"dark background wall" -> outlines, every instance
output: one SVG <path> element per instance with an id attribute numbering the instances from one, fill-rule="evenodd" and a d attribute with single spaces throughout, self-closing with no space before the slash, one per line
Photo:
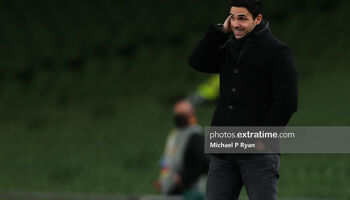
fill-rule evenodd
<path id="1" fill-rule="evenodd" d="M 194 90 L 208 75 L 195 72 L 187 65 L 187 57 L 195 45 L 203 36 L 209 24 L 223 22 L 228 14 L 228 2 L 179 0 L 175 1 L 106 1 L 9 1 L 1 0 L 0 5 L 0 170 L 0 191 L 48 191 L 81 193 L 108 193 L 127 194 L 154 193 L 151 182 L 158 177 L 158 164 L 167 134 L 173 126 L 171 108 L 174 97 L 184 96 Z M 350 125 L 349 86 L 350 43 L 348 22 L 350 3 L 344 0 L 290 0 L 286 1 L 265 0 L 265 18 L 270 22 L 273 33 L 292 48 L 300 73 L 300 99 L 299 110 L 289 125 Z M 285 197 L 350 197 L 349 168 L 350 161 L 347 155 L 284 155 L 282 159 L 281 169 L 280 194 Z M 205 105 L 197 108 L 201 125 L 208 125 L 215 105 Z"/>

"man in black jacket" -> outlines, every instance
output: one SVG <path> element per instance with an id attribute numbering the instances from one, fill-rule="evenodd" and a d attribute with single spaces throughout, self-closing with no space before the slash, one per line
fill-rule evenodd
<path id="1" fill-rule="evenodd" d="M 289 121 L 292 115 L 297 109 L 297 71 L 292 53 L 288 47 L 273 36 L 270 31 L 268 22 L 262 19 L 262 0 L 231 0 L 230 13 L 224 24 L 211 25 L 205 36 L 199 43 L 190 56 L 189 63 L 194 69 L 203 72 L 220 74 L 220 96 L 212 120 L 212 126 L 285 126 Z M 244 184 L 250 200 L 270 200 L 277 199 L 277 186 L 279 159 L 279 154 L 221 154 L 213 155 L 210 163 L 206 197 L 207 200 L 228 200 L 237 199 Z M 235 37 L 229 38 L 230 32 Z"/>

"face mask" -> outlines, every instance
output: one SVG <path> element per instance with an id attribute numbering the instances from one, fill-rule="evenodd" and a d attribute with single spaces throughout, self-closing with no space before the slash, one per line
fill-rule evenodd
<path id="1" fill-rule="evenodd" d="M 176 127 L 181 128 L 188 126 L 189 124 L 188 120 L 186 115 L 180 114 L 176 114 L 178 115 L 174 115 L 174 122 Z"/>

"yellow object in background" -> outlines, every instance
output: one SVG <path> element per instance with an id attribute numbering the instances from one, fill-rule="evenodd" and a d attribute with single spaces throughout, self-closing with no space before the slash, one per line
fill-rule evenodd
<path id="1" fill-rule="evenodd" d="M 220 88 L 219 79 L 219 75 L 214 75 L 209 78 L 203 83 L 198 86 L 197 91 L 198 95 L 207 101 L 214 101 L 218 98 L 219 94 L 219 86 Z"/>

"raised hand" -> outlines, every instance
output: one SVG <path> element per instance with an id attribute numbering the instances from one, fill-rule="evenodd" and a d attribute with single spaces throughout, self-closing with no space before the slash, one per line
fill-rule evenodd
<path id="1" fill-rule="evenodd" d="M 226 33 L 228 33 L 232 32 L 231 25 L 231 15 L 229 15 L 227 19 L 225 21 L 223 25 L 223 31 Z"/>

